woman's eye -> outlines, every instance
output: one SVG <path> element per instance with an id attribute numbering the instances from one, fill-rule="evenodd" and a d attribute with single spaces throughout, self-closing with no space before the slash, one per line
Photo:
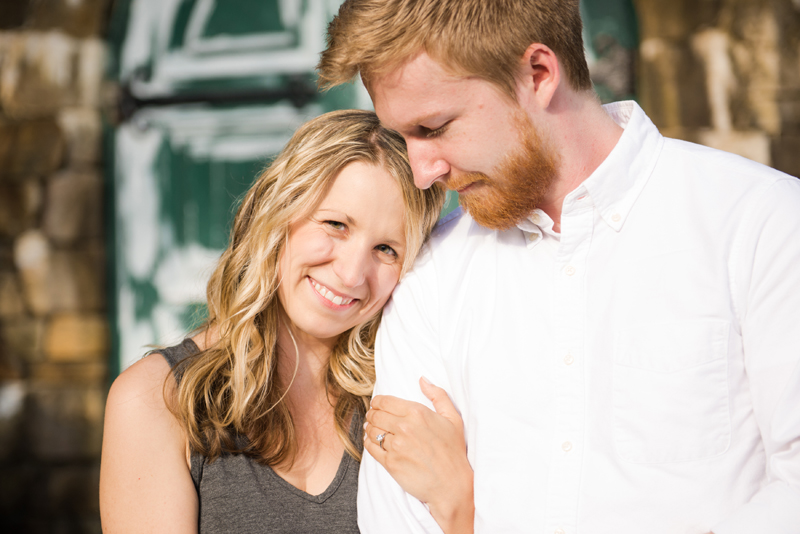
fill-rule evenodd
<path id="1" fill-rule="evenodd" d="M 337 221 L 332 220 L 328 220 L 323 222 L 336 230 L 342 230 L 346 229 L 346 225 L 344 223 Z"/>
<path id="2" fill-rule="evenodd" d="M 379 245 L 375 248 L 380 252 L 397 258 L 397 254 L 395 250 L 391 247 L 387 245 Z"/>

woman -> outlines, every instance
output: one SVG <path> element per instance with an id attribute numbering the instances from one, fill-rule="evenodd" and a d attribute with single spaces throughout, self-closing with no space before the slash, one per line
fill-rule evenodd
<path id="1" fill-rule="evenodd" d="M 178 345 L 147 356 L 120 375 L 111 388 L 107 402 L 100 484 L 101 517 L 105 531 L 153 530 L 175 532 L 356 532 L 355 494 L 364 420 L 374 380 L 373 346 L 381 309 L 431 231 L 443 202 L 443 192 L 436 187 L 423 192 L 414 187 L 402 137 L 381 127 L 373 112 L 341 111 L 320 116 L 300 128 L 270 167 L 263 172 L 246 196 L 236 216 L 231 241 L 209 282 L 207 293 L 209 316 L 207 324 L 193 337 Z"/>

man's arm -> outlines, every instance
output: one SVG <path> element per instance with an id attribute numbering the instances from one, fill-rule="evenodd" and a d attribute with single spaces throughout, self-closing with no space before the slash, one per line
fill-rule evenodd
<path id="1" fill-rule="evenodd" d="M 739 244 L 738 264 L 733 274 L 734 298 L 741 321 L 746 370 L 756 419 L 759 426 L 766 457 L 767 482 L 753 498 L 729 517 L 712 528 L 715 534 L 750 534 L 754 532 L 768 532 L 772 534 L 800 534 L 800 181 L 788 177 L 771 186 L 743 219 L 743 238 Z"/>
<path id="2" fill-rule="evenodd" d="M 385 310 L 376 345 L 376 364 L 377 380 L 375 388 L 375 395 L 390 395 L 418 402 L 432 409 L 432 403 L 421 393 L 418 380 L 423 376 L 446 390 L 452 390 L 440 355 L 437 331 L 438 321 L 438 296 L 432 266 L 427 263 L 426 258 L 420 258 L 414 272 L 410 273 L 399 285 Z M 365 450 L 359 474 L 358 507 L 359 527 L 363 533 L 383 534 L 387 532 L 438 533 L 442 532 L 424 504 L 404 491 L 380 464 Z"/>

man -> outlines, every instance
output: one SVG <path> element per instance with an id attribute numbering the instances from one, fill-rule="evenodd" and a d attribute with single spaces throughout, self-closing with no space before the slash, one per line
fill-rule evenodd
<path id="1" fill-rule="evenodd" d="M 330 28 L 329 45 L 319 65 L 322 83 L 335 86 L 360 73 L 382 121 L 405 136 L 417 186 L 425 188 L 437 183 L 458 191 L 466 212 L 441 223 L 428 251 L 396 290 L 378 337 L 376 392 L 428 403 L 417 389 L 420 375 L 445 388 L 463 416 L 469 461 L 474 470 L 475 530 L 480 532 L 595 533 L 800 533 L 800 204 L 800 181 L 733 155 L 662 137 L 635 102 L 600 106 L 593 94 L 583 51 L 577 0 L 346 0 Z M 369 454 L 361 466 L 359 513 L 362 532 L 436 532 L 439 528 L 424 505 L 403 491 Z M 380 444 L 392 455 L 391 434 Z"/>

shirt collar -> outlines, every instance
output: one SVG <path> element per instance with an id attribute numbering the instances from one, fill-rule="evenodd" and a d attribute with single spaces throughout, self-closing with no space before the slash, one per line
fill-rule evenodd
<path id="1" fill-rule="evenodd" d="M 528 242 L 529 247 L 534 246 L 542 240 L 545 233 L 554 237 L 558 238 L 558 234 L 553 231 L 554 222 L 545 212 L 537 208 L 528 218 L 524 219 L 517 224 L 517 227 L 522 230 Z"/>
<path id="2" fill-rule="evenodd" d="M 588 193 L 595 207 L 605 222 L 616 231 L 620 231 L 627 217 L 653 170 L 664 141 L 662 136 L 637 103 L 633 101 L 625 101 L 603 105 L 604 109 L 615 122 L 625 130 L 616 145 L 599 167 L 579 186 L 564 199 L 564 209 L 576 203 L 577 199 Z M 530 217 L 520 222 L 518 227 L 527 233 L 532 231 L 532 224 L 542 228 L 542 223 L 535 220 L 553 222 L 538 208 Z"/>
<path id="3" fill-rule="evenodd" d="M 595 171 L 582 184 L 592 199 L 603 220 L 616 231 L 620 231 L 635 202 L 649 178 L 655 166 L 664 141 L 657 129 L 635 101 L 625 101 L 604 105 L 604 109 L 615 122 L 625 130 L 613 150 Z"/>

